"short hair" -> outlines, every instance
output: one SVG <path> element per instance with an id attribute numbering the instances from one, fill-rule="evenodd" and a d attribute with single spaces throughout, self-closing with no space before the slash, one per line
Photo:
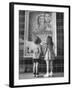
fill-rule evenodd
<path id="1" fill-rule="evenodd" d="M 36 40 L 35 39 L 35 44 L 40 44 L 41 42 L 41 40 L 38 36 Z"/>
<path id="2" fill-rule="evenodd" d="M 50 18 L 52 15 L 52 13 L 50 12 L 45 12 L 45 15 L 49 15 Z M 45 22 L 46 24 L 46 19 Z"/>

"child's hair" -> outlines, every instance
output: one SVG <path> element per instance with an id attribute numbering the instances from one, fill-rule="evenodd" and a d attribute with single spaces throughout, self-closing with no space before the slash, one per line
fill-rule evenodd
<path id="1" fill-rule="evenodd" d="M 40 44 L 41 43 L 41 39 L 37 36 L 37 39 L 35 40 L 35 44 Z"/>
<path id="2" fill-rule="evenodd" d="M 53 43 L 52 38 L 53 37 L 49 36 L 48 35 L 47 40 L 49 39 L 50 42 L 48 43 L 53 46 Z"/>

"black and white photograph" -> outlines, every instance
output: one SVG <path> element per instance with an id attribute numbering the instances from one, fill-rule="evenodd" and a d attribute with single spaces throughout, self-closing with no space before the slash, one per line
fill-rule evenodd
<path id="1" fill-rule="evenodd" d="M 64 75 L 64 13 L 48 12 L 32 11 L 26 11 L 20 10 L 19 13 L 19 79 L 26 79 L 33 78 L 37 78 L 44 77 L 42 78 L 48 77 L 46 78 L 53 77 L 63 77 Z M 57 32 L 56 30 L 57 28 Z"/>
<path id="2" fill-rule="evenodd" d="M 63 83 L 69 83 L 69 45 L 69 10 L 69 6 L 54 6 L 46 5 L 46 7 L 42 5 L 40 7 L 39 3 L 38 5 L 32 5 L 22 4 L 22 5 L 18 3 L 11 3 L 11 7 L 14 7 L 10 9 L 11 11 L 11 17 L 13 17 L 12 21 L 11 22 L 11 31 L 13 28 L 14 38 L 14 51 L 14 55 L 11 56 L 14 56 L 12 67 L 10 67 L 14 69 L 11 69 L 13 73 L 12 75 L 13 75 L 11 80 L 13 80 L 13 84 L 11 83 L 13 86 L 28 85 L 38 85 Z M 12 16 L 13 14 L 14 16 L 14 17 Z M 12 61 L 11 62 L 12 64 Z"/>

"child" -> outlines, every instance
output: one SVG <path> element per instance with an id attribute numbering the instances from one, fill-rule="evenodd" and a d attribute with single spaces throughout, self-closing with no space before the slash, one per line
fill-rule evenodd
<path id="1" fill-rule="evenodd" d="M 34 77 L 38 77 L 39 74 L 38 69 L 39 63 L 40 51 L 41 53 L 40 48 L 40 43 L 41 41 L 39 37 L 37 37 L 34 41 L 34 43 L 32 47 L 33 47 L 33 71 Z"/>
<path id="2" fill-rule="evenodd" d="M 52 38 L 53 37 L 49 36 L 48 35 L 47 40 L 46 52 L 45 56 L 46 66 L 47 71 L 45 75 L 43 76 L 48 76 L 46 77 L 51 76 L 53 75 L 53 61 L 55 57 L 54 50 L 53 49 L 53 45 Z M 49 66 L 50 66 L 50 73 L 49 70 Z M 50 64 L 50 65 L 49 65 L 49 64 Z"/>

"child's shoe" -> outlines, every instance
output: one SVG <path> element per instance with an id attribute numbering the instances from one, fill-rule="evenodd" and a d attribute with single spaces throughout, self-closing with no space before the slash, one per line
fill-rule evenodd
<path id="1" fill-rule="evenodd" d="M 49 77 L 49 73 L 47 73 L 43 76 L 45 77 Z"/>
<path id="2" fill-rule="evenodd" d="M 53 76 L 53 72 L 50 72 L 49 75 L 50 76 L 52 77 Z"/>

